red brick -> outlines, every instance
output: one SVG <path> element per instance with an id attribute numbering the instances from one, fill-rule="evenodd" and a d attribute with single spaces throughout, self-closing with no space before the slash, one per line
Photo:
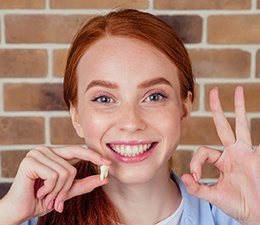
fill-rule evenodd
<path id="1" fill-rule="evenodd" d="M 1 49 L 0 52 L 0 77 L 14 77 L 12 78 L 19 77 L 45 77 L 47 74 L 48 67 L 47 63 L 48 59 L 47 52 L 46 50 L 18 49 Z"/>
<path id="2" fill-rule="evenodd" d="M 199 104 L 200 94 L 199 85 L 197 84 L 195 84 L 194 97 L 194 103 L 193 101 L 192 111 L 197 111 L 199 108 Z"/>
<path id="3" fill-rule="evenodd" d="M 260 44 L 260 17 L 259 13 L 254 15 L 223 15 L 209 16 L 208 21 L 208 43 L 225 44 Z"/>
<path id="4" fill-rule="evenodd" d="M 250 76 L 251 60 L 251 56 L 249 52 L 244 51 L 237 49 L 223 49 L 219 50 L 211 49 L 201 49 L 197 50 L 189 50 L 193 66 L 194 72 L 196 77 L 211 78 L 242 78 Z"/>
<path id="5" fill-rule="evenodd" d="M 0 9 L 41 9 L 45 8 L 45 0 L 36 0 L 38 1 L 32 0 L 8 0 L 4 1 L 1 1 L 0 4 Z"/>
<path id="6" fill-rule="evenodd" d="M 256 62 L 256 77 L 259 77 L 260 79 L 260 50 L 257 51 Z"/>
<path id="7" fill-rule="evenodd" d="M 202 167 L 202 176 L 201 178 L 203 179 L 208 178 L 212 178 L 214 179 L 219 178 L 220 173 L 218 169 L 212 164 L 208 163 L 205 163 Z"/>
<path id="8" fill-rule="evenodd" d="M 54 144 L 62 145 L 65 144 L 83 144 L 85 143 L 83 139 L 78 137 L 74 128 L 72 125 L 71 119 L 68 117 L 64 117 L 66 118 L 51 118 L 50 122 L 51 138 L 51 143 Z"/>
<path id="9" fill-rule="evenodd" d="M 251 1 L 249 0 L 239 0 L 235 1 L 231 0 L 210 0 L 212 1 L 204 0 L 195 0 L 197 1 L 191 0 L 154 0 L 154 5 L 155 9 L 167 9 L 165 10 L 174 9 L 184 10 L 193 9 L 216 9 L 220 10 L 224 9 L 229 10 L 246 9 L 250 9 L 251 7 Z"/>
<path id="10" fill-rule="evenodd" d="M 141 9 L 148 8 L 149 4 L 149 0 L 128 1 L 130 0 L 101 0 L 97 1 L 89 0 L 68 0 L 64 1 L 56 0 L 51 0 L 50 3 L 51 8 L 73 9 L 80 9 L 84 8 L 89 9 L 96 9 L 113 8 L 111 9 L 120 8 L 139 8 Z"/>
<path id="11" fill-rule="evenodd" d="M 237 86 L 242 84 L 232 84 L 226 83 L 224 84 L 209 84 L 205 86 L 205 106 L 206 110 L 210 111 L 209 102 L 209 92 L 212 88 L 217 87 L 219 88 L 220 96 L 221 103 L 224 111 L 230 112 L 234 112 L 234 91 L 236 86 Z M 258 112 L 260 111 L 260 107 L 259 98 L 255 96 L 260 96 L 260 83 L 245 83 L 241 85 L 245 88 L 244 89 L 245 96 L 246 108 L 247 112 Z"/>
<path id="12" fill-rule="evenodd" d="M 19 166 L 22 160 L 26 155 L 28 151 L 24 150 L 14 150 L 16 151 L 11 150 L 9 151 L 1 151 L 1 157 L 2 173 L 2 177 L 7 178 L 11 178 L 15 177 L 16 174 Z"/>
<path id="13" fill-rule="evenodd" d="M 0 144 L 3 145 L 27 144 L 43 144 L 44 142 L 45 137 L 44 128 L 44 119 L 40 117 L 0 117 Z"/>
<path id="14" fill-rule="evenodd" d="M 181 176 L 186 173 L 190 173 L 190 166 L 189 168 L 190 161 L 193 155 L 193 151 L 183 150 L 177 150 L 173 153 L 172 160 L 172 166 L 175 172 L 180 176 Z"/>
<path id="15" fill-rule="evenodd" d="M 17 84 L 4 84 L 4 109 L 7 111 L 35 111 L 58 110 L 62 110 L 66 109 L 62 93 L 62 84 L 58 83 L 57 84 L 45 83 L 40 84 L 26 83 L 21 83 Z"/>
<path id="16" fill-rule="evenodd" d="M 60 49 L 58 50 L 54 50 L 53 55 L 53 76 L 58 77 L 63 77 L 64 75 L 65 70 L 66 62 L 68 51 L 67 49 Z"/>
<path id="17" fill-rule="evenodd" d="M 260 118 L 255 118 L 257 119 L 252 119 L 251 122 L 251 129 L 252 141 L 253 145 L 257 146 L 260 145 Z"/>
<path id="18" fill-rule="evenodd" d="M 180 144 L 193 145 L 217 145 L 221 144 L 220 140 L 216 132 L 215 128 L 214 123 L 211 117 L 191 117 L 184 132 L 183 132 Z M 228 119 L 232 127 L 234 127 L 234 118 L 230 118 Z"/>
<path id="19" fill-rule="evenodd" d="M 184 174 L 190 174 L 190 162 L 193 155 L 193 151 L 183 150 L 176 150 L 173 155 L 172 158 L 172 166 L 175 172 L 180 176 L 181 176 Z M 202 178 L 218 178 L 219 176 L 219 172 L 217 168 L 214 165 L 207 163 L 202 166 Z"/>
<path id="20" fill-rule="evenodd" d="M 90 16 L 82 15 L 46 15 L 21 15 L 8 15 L 5 17 L 6 33 L 6 39 L 7 43 L 67 43 L 71 42 L 72 38 L 82 23 L 84 21 L 90 18 Z M 34 35 L 27 35 L 32 34 Z"/>
<path id="21" fill-rule="evenodd" d="M 167 23 L 176 30 L 176 31 L 180 36 L 185 43 L 197 43 L 201 42 L 202 34 L 202 19 L 200 16 L 192 15 L 187 16 L 182 15 L 176 16 L 162 15 L 157 16 Z"/>

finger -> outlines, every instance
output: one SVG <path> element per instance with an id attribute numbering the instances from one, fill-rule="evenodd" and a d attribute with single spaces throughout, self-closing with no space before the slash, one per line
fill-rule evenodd
<path id="1" fill-rule="evenodd" d="M 98 187 L 106 184 L 109 182 L 107 178 L 106 178 L 102 181 L 100 180 L 100 176 L 98 175 L 93 175 L 82 179 L 76 180 L 74 180 L 74 182 L 71 188 L 68 193 L 68 199 L 77 196 L 91 192 L 92 190 Z"/>
<path id="2" fill-rule="evenodd" d="M 76 167 L 70 166 L 74 168 L 72 169 L 70 169 L 70 175 L 66 180 L 65 178 L 65 182 L 62 187 L 58 187 L 57 192 L 58 193 L 55 199 L 55 202 L 54 207 L 56 211 L 61 212 L 63 211 L 63 204 L 66 199 L 67 199 L 68 193 L 72 186 L 74 181 L 74 179 L 77 173 Z M 55 189 L 54 192 L 55 194 Z"/>
<path id="3" fill-rule="evenodd" d="M 108 165 L 112 162 L 110 160 L 102 156 L 98 153 L 94 151 L 87 148 L 83 147 L 79 145 L 75 145 L 71 146 L 67 146 L 56 148 L 52 148 L 52 150 L 54 153 L 67 160 L 78 159 L 89 161 L 93 162 L 93 163 L 101 166 L 102 165 Z"/>
<path id="4" fill-rule="evenodd" d="M 39 179 L 44 180 L 44 186 L 42 186 L 37 192 L 37 197 L 40 198 L 44 197 L 45 193 L 41 194 L 43 195 L 42 197 L 40 192 L 38 195 L 38 192 L 44 187 L 45 191 L 47 193 L 54 189 L 57 179 L 57 172 L 52 169 L 44 164 L 43 164 L 34 158 L 30 156 L 26 156 L 28 157 L 24 158 L 20 165 L 20 169 L 18 170 L 18 174 L 22 172 L 26 174 L 24 175 L 30 179 L 30 180 L 34 181 Z"/>
<path id="5" fill-rule="evenodd" d="M 67 194 L 73 183 L 74 179 L 76 175 L 76 169 L 70 171 L 65 169 L 66 168 L 61 168 L 58 174 L 58 178 L 54 188 L 50 193 L 49 192 L 45 199 L 47 204 L 55 200 L 54 205 L 55 210 L 59 212 L 60 212 L 60 208 L 59 203 L 64 201 L 66 199 L 67 195 Z M 52 207 L 48 209 L 50 209 L 53 207 L 51 206 Z"/>
<path id="6" fill-rule="evenodd" d="M 241 141 L 248 144 L 249 146 L 253 145 L 251 143 L 251 137 L 249 129 L 248 122 L 246 114 L 245 106 L 244 93 L 243 88 L 240 86 L 238 86 L 235 91 L 235 105 L 236 123 L 236 134 L 237 140 Z"/>
<path id="7" fill-rule="evenodd" d="M 93 175 L 82 179 L 74 180 L 73 184 L 65 197 L 63 194 L 62 198 L 58 199 L 59 198 L 55 199 L 54 208 L 56 211 L 61 213 L 63 210 L 65 201 L 76 196 L 82 195 L 90 192 L 94 189 L 100 186 L 104 185 L 108 183 L 108 179 L 105 178 L 103 181 L 101 181 L 99 175 Z"/>
<path id="8" fill-rule="evenodd" d="M 75 177 L 76 173 L 76 169 L 69 164 L 66 160 L 70 160 L 76 158 L 92 161 L 92 162 L 103 165 L 105 164 L 108 165 L 110 161 L 102 157 L 97 153 L 91 150 L 84 148 L 80 146 L 76 146 L 56 148 L 48 148 L 44 146 L 39 146 L 30 154 L 41 154 L 45 157 L 34 157 L 39 158 L 42 163 L 47 165 L 51 168 L 57 172 L 58 176 L 54 189 L 50 191 L 46 190 L 42 187 L 39 191 L 41 196 L 48 194 L 45 198 L 45 203 L 47 208 L 50 209 L 54 207 L 56 211 L 61 212 L 63 209 L 63 202 L 66 200 L 68 191 L 70 189 Z"/>
<path id="9" fill-rule="evenodd" d="M 213 186 L 209 186 L 202 184 L 196 182 L 193 177 L 189 174 L 185 174 L 181 177 L 186 186 L 187 190 L 188 193 L 197 197 L 205 200 L 212 203 L 216 201 L 217 196 L 214 192 L 212 188 L 213 188 Z"/>
<path id="10" fill-rule="evenodd" d="M 224 147 L 226 147 L 235 143 L 236 140 L 233 132 L 230 125 L 227 120 L 222 109 L 221 104 L 219 99 L 219 95 L 218 90 L 219 89 L 215 88 L 210 91 L 210 107 L 212 112 L 213 118 L 214 123 L 217 131 L 217 133 Z"/>
<path id="11" fill-rule="evenodd" d="M 53 153 L 49 148 L 45 147 L 40 148 L 36 149 L 30 151 L 27 156 L 33 158 L 37 161 L 51 170 L 49 176 L 53 176 L 56 178 L 54 182 L 51 180 L 47 179 L 43 181 L 44 185 L 37 191 L 36 196 L 40 199 L 44 198 L 45 208 L 50 209 L 55 208 L 55 210 L 61 212 L 63 208 L 60 203 L 64 201 L 76 175 L 76 168 L 71 165 L 65 160 Z M 51 181 L 52 181 L 52 189 L 50 189 L 50 185 L 46 185 Z"/>
<path id="12" fill-rule="evenodd" d="M 206 147 L 202 146 L 196 152 L 192 158 L 190 164 L 190 170 L 192 175 L 197 182 L 201 177 L 202 165 L 207 162 L 208 163 L 216 164 L 221 156 L 222 153 L 220 151 Z"/>
<path id="13" fill-rule="evenodd" d="M 44 180 L 44 184 L 39 190 L 37 193 L 37 197 L 39 198 L 43 198 L 47 193 L 48 195 L 46 201 L 47 203 L 51 201 L 55 198 L 57 194 L 64 186 L 67 182 L 67 186 L 72 184 L 74 178 L 76 174 L 75 170 L 76 169 L 72 166 L 66 161 L 55 154 L 51 152 L 51 150 L 45 147 L 43 149 L 43 146 L 40 150 L 38 149 L 31 150 L 27 155 L 27 157 L 29 157 L 33 158 L 40 163 L 46 167 L 48 167 L 51 172 L 52 173 L 48 175 L 56 177 L 55 182 L 53 185 L 53 189 L 49 189 L 50 185 L 46 185 L 50 180 L 49 178 L 45 179 L 41 178 Z"/>

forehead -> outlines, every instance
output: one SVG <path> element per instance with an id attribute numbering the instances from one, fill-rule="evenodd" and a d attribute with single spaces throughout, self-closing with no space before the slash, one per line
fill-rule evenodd
<path id="1" fill-rule="evenodd" d="M 136 80 L 149 79 L 153 76 L 166 76 L 171 82 L 176 83 L 178 79 L 178 70 L 174 63 L 170 61 L 166 55 L 153 46 L 137 39 L 123 37 L 109 36 L 99 40 L 87 49 L 80 60 L 77 69 L 77 73 L 79 77 L 79 80 L 108 79 L 112 79 L 113 77 L 122 78 L 126 81 Z"/>

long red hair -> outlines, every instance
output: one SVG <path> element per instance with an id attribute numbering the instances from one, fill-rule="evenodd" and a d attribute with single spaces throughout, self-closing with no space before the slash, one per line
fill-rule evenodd
<path id="1" fill-rule="evenodd" d="M 71 104 L 77 105 L 77 65 L 82 56 L 95 42 L 108 35 L 113 36 L 120 36 L 130 38 L 134 38 L 145 42 L 157 48 L 163 53 L 177 66 L 182 100 L 186 98 L 189 91 L 194 97 L 194 79 L 190 59 L 182 41 L 174 29 L 154 15 L 147 13 L 131 9 L 114 11 L 104 16 L 99 16 L 95 17 L 86 23 L 79 31 L 75 37 L 68 54 L 67 62 L 64 79 L 64 99 L 69 110 Z M 111 225 L 119 223 L 119 216 L 112 202 L 100 186 L 91 192 L 81 196 L 76 197 L 65 202 L 65 207 L 63 213 L 52 212 L 40 218 L 38 224 L 58 225 L 81 225 L 85 224 L 92 225 Z M 95 167 L 90 163 L 81 161 L 76 166 L 78 173 L 77 178 L 96 174 Z"/>

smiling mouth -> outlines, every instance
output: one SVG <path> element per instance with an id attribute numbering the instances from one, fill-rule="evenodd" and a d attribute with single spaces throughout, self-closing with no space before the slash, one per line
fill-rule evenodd
<path id="1" fill-rule="evenodd" d="M 130 145 L 124 145 L 112 144 L 108 144 L 108 147 L 114 151 L 116 153 L 123 156 L 131 157 L 140 155 L 148 151 L 153 147 L 155 143 L 150 143 L 146 144 Z"/>

